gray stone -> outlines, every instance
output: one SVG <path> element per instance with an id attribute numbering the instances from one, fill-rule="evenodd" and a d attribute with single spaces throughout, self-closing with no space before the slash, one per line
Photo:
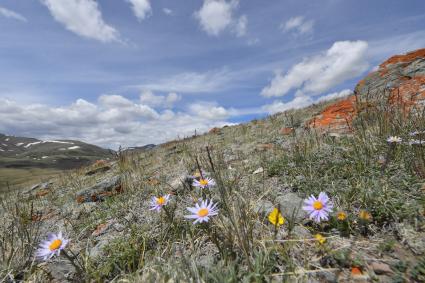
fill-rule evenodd
<path id="1" fill-rule="evenodd" d="M 72 220 L 76 220 L 83 216 L 84 214 L 88 214 L 92 212 L 96 206 L 96 203 L 94 202 L 90 202 L 88 203 L 84 203 L 78 206 L 77 205 L 73 206 L 70 207 L 71 218 Z"/>
<path id="2" fill-rule="evenodd" d="M 169 184 L 173 189 L 174 192 L 178 192 L 179 190 L 183 189 L 184 183 L 191 183 L 191 176 L 189 176 L 186 174 L 182 174 L 172 180 Z"/>
<path id="3" fill-rule="evenodd" d="M 282 214 L 286 219 L 291 220 L 293 216 L 295 222 L 299 222 L 304 219 L 307 215 L 305 211 L 302 210 L 303 200 L 299 198 L 297 194 L 293 193 L 285 193 L 285 194 L 277 197 L 276 199 L 276 203 L 280 205 L 280 209 Z"/>
<path id="4" fill-rule="evenodd" d="M 334 272 L 326 271 L 322 271 L 317 274 L 318 275 L 316 276 L 323 280 L 318 281 L 320 282 L 335 283 L 339 282 L 338 281 L 336 274 Z"/>
<path id="5" fill-rule="evenodd" d="M 104 249 L 113 239 L 113 237 L 111 236 L 106 235 L 100 239 L 94 247 L 90 249 L 89 254 L 90 257 L 95 258 L 104 255 Z"/>
<path id="6" fill-rule="evenodd" d="M 312 236 L 309 230 L 303 226 L 299 225 L 296 225 L 293 229 L 291 233 L 291 235 L 297 238 L 302 239 L 307 239 L 312 238 Z"/>
<path id="7" fill-rule="evenodd" d="M 274 207 L 273 203 L 267 200 L 260 200 L 256 205 L 254 209 L 255 213 L 256 213 L 261 217 L 263 218 L 268 216 L 268 214 L 272 211 Z"/>
<path id="8" fill-rule="evenodd" d="M 57 282 L 69 282 L 75 279 L 76 273 L 75 268 L 69 261 L 63 258 L 59 259 L 61 260 L 56 260 L 47 265 L 47 268 L 53 279 Z"/>
<path id="9" fill-rule="evenodd" d="M 111 178 L 100 182 L 93 186 L 89 188 L 78 191 L 76 195 L 78 203 L 90 202 L 101 201 L 105 199 L 105 198 L 114 194 L 121 191 L 121 176 L 115 176 Z"/>
<path id="10" fill-rule="evenodd" d="M 371 267 L 377 275 L 379 275 L 393 273 L 389 265 L 381 262 L 372 262 L 370 266 L 372 266 Z"/>

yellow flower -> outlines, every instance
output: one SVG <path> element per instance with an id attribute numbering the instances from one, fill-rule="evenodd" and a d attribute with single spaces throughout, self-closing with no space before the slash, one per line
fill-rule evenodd
<path id="1" fill-rule="evenodd" d="M 340 221 L 342 221 L 346 220 L 347 216 L 347 214 L 343 211 L 339 211 L 337 214 L 337 219 Z"/>
<path id="2" fill-rule="evenodd" d="M 284 224 L 285 223 L 285 219 L 284 218 L 280 212 L 277 208 L 274 208 L 272 212 L 269 214 L 268 219 L 272 224 L 278 227 L 279 226 Z"/>
<path id="3" fill-rule="evenodd" d="M 314 236 L 315 238 L 319 243 L 320 244 L 324 244 L 326 242 L 326 238 L 324 237 L 320 234 L 317 234 Z"/>
<path id="4" fill-rule="evenodd" d="M 359 214 L 359 218 L 362 220 L 366 221 L 370 221 L 372 218 L 371 214 L 365 210 L 360 210 Z"/>

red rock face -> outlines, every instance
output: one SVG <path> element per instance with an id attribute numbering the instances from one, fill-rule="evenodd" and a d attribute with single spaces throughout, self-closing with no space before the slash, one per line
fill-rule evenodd
<path id="1" fill-rule="evenodd" d="M 372 110 L 382 106 L 389 107 L 400 107 L 403 112 L 407 114 L 413 111 L 422 111 L 425 106 L 425 48 L 402 55 L 397 55 L 390 58 L 381 64 L 378 70 L 369 74 L 356 85 L 354 95 L 339 101 L 329 106 L 307 123 L 308 127 L 331 131 L 344 132 L 348 132 L 352 130 L 351 123 L 357 114 L 368 108 Z"/>
<path id="2" fill-rule="evenodd" d="M 351 123 L 353 119 L 357 112 L 355 104 L 356 100 L 355 96 L 350 96 L 333 104 L 327 107 L 318 115 L 313 118 L 308 124 L 308 126 L 313 128 L 328 129 L 334 131 L 345 131 L 351 129 Z"/>

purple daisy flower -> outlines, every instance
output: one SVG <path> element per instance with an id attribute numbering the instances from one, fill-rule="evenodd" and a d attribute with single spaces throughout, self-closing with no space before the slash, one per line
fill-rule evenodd
<path id="1" fill-rule="evenodd" d="M 304 201 L 305 206 L 303 206 L 303 210 L 304 210 L 309 214 L 309 218 L 313 220 L 318 223 L 322 221 L 323 220 L 328 220 L 329 213 L 332 212 L 333 205 L 326 193 L 322 192 L 321 192 L 317 199 L 316 197 L 312 195 Z"/>
<path id="2" fill-rule="evenodd" d="M 51 258 L 56 255 L 57 256 L 59 256 L 61 251 L 66 247 L 69 241 L 69 240 L 65 238 L 62 234 L 62 232 L 60 232 L 57 234 L 52 233 L 48 235 L 48 239 L 41 242 L 40 246 L 39 247 L 36 252 L 36 257 L 43 260 L 47 260 Z"/>
<path id="3" fill-rule="evenodd" d="M 168 204 L 170 198 L 170 194 L 166 194 L 166 195 L 158 197 L 152 197 L 151 202 L 151 206 L 150 210 L 155 210 L 158 212 L 160 212 L 161 208 L 166 205 Z"/>

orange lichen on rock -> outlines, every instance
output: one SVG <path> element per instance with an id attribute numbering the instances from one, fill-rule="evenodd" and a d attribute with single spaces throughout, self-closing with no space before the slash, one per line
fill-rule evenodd
<path id="1" fill-rule="evenodd" d="M 396 55 L 391 57 L 387 60 L 381 64 L 379 65 L 380 69 L 385 69 L 388 65 L 392 64 L 401 63 L 408 63 L 418 58 L 425 58 L 425 48 L 421 49 L 420 49 L 401 55 Z"/>
<path id="2" fill-rule="evenodd" d="M 354 95 L 352 95 L 325 108 L 319 115 L 314 118 L 308 123 L 309 127 L 316 128 L 330 128 L 334 130 L 340 129 L 344 131 L 350 128 L 353 119 L 357 112 L 356 109 L 356 99 Z"/>

